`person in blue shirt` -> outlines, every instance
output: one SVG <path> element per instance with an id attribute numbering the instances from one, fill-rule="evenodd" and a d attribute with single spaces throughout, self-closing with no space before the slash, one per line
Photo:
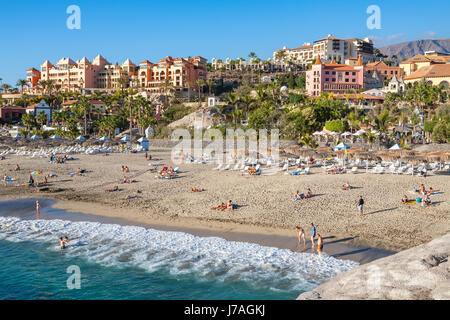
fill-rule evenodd
<path id="1" fill-rule="evenodd" d="M 314 240 L 316 236 L 316 225 L 315 227 L 313 223 L 311 223 L 312 230 L 311 231 L 311 237 L 312 249 L 314 249 L 315 244 Z"/>

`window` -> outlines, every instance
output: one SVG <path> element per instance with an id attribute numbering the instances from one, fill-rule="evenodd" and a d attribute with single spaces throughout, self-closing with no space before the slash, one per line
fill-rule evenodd
<path id="1" fill-rule="evenodd" d="M 345 75 L 348 76 L 349 74 L 349 72 L 345 72 Z"/>
<path id="2" fill-rule="evenodd" d="M 352 72 L 352 75 L 355 76 L 356 74 L 356 72 Z"/>
<path id="3" fill-rule="evenodd" d="M 352 79 L 352 82 L 356 82 L 356 79 Z"/>
<path id="4" fill-rule="evenodd" d="M 349 82 L 349 79 L 347 78 L 346 77 L 345 82 Z"/>

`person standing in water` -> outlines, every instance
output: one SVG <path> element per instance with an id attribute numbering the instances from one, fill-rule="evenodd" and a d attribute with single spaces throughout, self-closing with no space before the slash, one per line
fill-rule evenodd
<path id="1" fill-rule="evenodd" d="M 60 247 L 61 249 L 65 249 L 66 247 L 65 242 L 63 238 L 64 237 L 60 237 L 59 241 L 60 239 Z"/>
<path id="2" fill-rule="evenodd" d="M 36 201 L 36 210 L 37 218 L 40 219 L 40 205 L 39 201 Z"/>
<path id="3" fill-rule="evenodd" d="M 303 238 L 303 247 L 306 247 L 305 233 L 303 229 L 304 228 L 299 227 L 298 225 L 296 228 L 296 229 L 298 233 L 298 246 L 300 246 L 301 241 Z"/>
<path id="4" fill-rule="evenodd" d="M 321 255 L 321 253 L 323 249 L 323 240 L 321 235 L 319 233 L 318 235 L 318 246 L 317 250 L 319 255 Z"/>
<path id="5" fill-rule="evenodd" d="M 312 228 L 311 232 L 311 236 L 312 250 L 314 250 L 315 243 L 314 240 L 316 236 L 316 227 L 312 222 L 311 225 Z"/>

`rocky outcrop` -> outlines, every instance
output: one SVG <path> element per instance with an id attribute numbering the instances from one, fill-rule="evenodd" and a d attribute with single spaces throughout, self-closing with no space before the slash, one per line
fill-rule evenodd
<path id="1" fill-rule="evenodd" d="M 217 111 L 213 108 L 207 107 L 198 110 L 185 116 L 183 118 L 173 122 L 168 125 L 169 128 L 188 127 L 194 126 L 209 127 L 213 125 L 213 118 Z"/>
<path id="2" fill-rule="evenodd" d="M 312 291 L 301 294 L 297 299 L 301 300 L 337 300 L 341 299 L 348 300 L 429 300 L 433 299 L 440 300 L 450 300 L 450 233 L 426 244 L 415 247 L 385 258 L 380 259 L 358 267 L 348 272 L 339 275 Z"/>

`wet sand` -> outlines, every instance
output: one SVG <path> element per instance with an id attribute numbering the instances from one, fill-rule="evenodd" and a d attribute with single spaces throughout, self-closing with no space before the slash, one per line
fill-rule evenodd
<path id="1" fill-rule="evenodd" d="M 297 252 L 311 253 L 311 242 L 307 240 L 306 247 L 302 245 L 298 246 L 295 235 L 290 237 L 273 234 L 265 234 L 234 232 L 217 231 L 209 229 L 203 229 L 175 226 L 138 223 L 124 219 L 108 217 L 67 211 L 56 208 L 62 205 L 55 205 L 56 201 L 49 199 L 32 198 L 15 200 L 0 201 L 0 216 L 5 217 L 15 217 L 26 220 L 33 220 L 37 219 L 35 207 L 36 200 L 38 200 L 41 206 L 39 219 L 45 220 L 58 219 L 69 221 L 83 221 L 98 222 L 108 224 L 131 225 L 137 225 L 149 229 L 155 229 L 164 231 L 179 232 L 183 232 L 202 237 L 218 237 L 223 238 L 229 241 L 254 243 L 265 246 L 291 250 Z M 392 251 L 367 247 L 360 247 L 344 243 L 350 239 L 329 236 L 324 238 L 324 253 L 339 259 L 350 260 L 363 264 L 394 254 Z"/>

